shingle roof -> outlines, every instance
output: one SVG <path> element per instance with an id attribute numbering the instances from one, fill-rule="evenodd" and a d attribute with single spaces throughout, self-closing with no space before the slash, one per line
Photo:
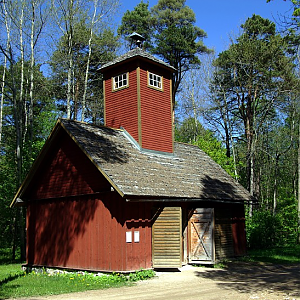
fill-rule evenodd
<path id="1" fill-rule="evenodd" d="M 250 194 L 225 171 L 206 154 L 196 146 L 180 143 L 174 143 L 174 156 L 148 153 L 139 150 L 126 136 L 125 132 L 120 129 L 114 129 L 67 120 L 61 120 L 61 124 L 73 138 L 80 147 L 91 159 L 94 163 L 101 171 L 113 184 L 124 197 L 140 197 L 142 198 L 153 197 L 184 199 L 214 200 L 227 201 L 247 201 L 251 199 Z"/>
<path id="2" fill-rule="evenodd" d="M 115 64 L 120 63 L 133 58 L 136 57 L 140 57 L 151 61 L 152 62 L 157 63 L 173 71 L 174 73 L 176 70 L 176 69 L 167 63 L 157 58 L 140 48 L 136 48 L 131 50 L 125 54 L 119 57 L 112 61 L 107 63 L 100 68 L 98 69 L 101 71 L 110 67 L 114 66 Z"/>

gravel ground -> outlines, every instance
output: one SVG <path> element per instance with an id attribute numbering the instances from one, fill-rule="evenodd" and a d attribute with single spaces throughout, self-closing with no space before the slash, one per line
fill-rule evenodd
<path id="1" fill-rule="evenodd" d="M 79 293 L 42 297 L 28 298 L 25 300 L 62 300 L 66 299 L 83 300 L 107 299 L 130 300 L 160 300 L 164 299 L 179 300 L 203 300 L 225 300 L 229 299 L 240 300 L 252 299 L 285 300 L 300 299 L 300 265 L 287 266 L 262 264 L 256 264 L 236 262 L 231 264 L 225 269 L 220 269 L 186 266 L 179 270 L 175 271 L 163 271 L 157 272 L 157 276 L 153 279 L 139 282 L 133 286 L 100 290 L 90 291 Z"/>

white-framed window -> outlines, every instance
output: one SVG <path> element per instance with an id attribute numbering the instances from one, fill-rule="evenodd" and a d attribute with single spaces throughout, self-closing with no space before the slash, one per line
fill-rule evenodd
<path id="1" fill-rule="evenodd" d="M 149 72 L 148 73 L 148 84 L 150 87 L 154 87 L 155 88 L 163 90 L 162 89 L 162 76 Z"/>
<path id="2" fill-rule="evenodd" d="M 128 85 L 128 73 L 125 73 L 118 75 L 114 77 L 113 78 L 113 90 L 117 90 L 121 88 L 127 87 Z"/>

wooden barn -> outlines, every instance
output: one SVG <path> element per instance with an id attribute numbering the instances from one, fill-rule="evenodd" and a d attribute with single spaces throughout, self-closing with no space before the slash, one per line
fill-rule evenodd
<path id="1" fill-rule="evenodd" d="M 153 268 L 177 268 L 188 263 L 212 263 L 221 258 L 243 255 L 246 251 L 244 204 L 251 199 L 249 193 L 201 150 L 196 146 L 174 142 L 172 118 L 172 75 L 174 68 L 152 56 L 140 48 L 136 48 L 100 69 L 104 77 L 105 127 L 64 119 L 59 119 L 41 152 L 12 202 L 12 206 L 24 205 L 27 209 L 27 265 L 103 271 L 129 271 Z"/>

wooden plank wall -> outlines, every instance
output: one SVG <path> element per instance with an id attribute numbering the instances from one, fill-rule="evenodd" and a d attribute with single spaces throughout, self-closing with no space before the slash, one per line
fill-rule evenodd
<path id="1" fill-rule="evenodd" d="M 36 202 L 29 205 L 27 212 L 27 264 L 35 265 L 76 269 L 102 271 L 130 271 L 151 268 L 151 204 L 143 203 L 128 203 L 117 195 L 103 195 L 102 200 L 95 196 L 82 196 L 75 199 L 66 199 L 40 203 Z M 139 241 L 132 240 L 131 242 L 126 242 L 126 232 L 131 232 L 133 238 L 135 232 L 139 232 Z"/>
<path id="2" fill-rule="evenodd" d="M 127 271 L 152 268 L 151 245 L 151 203 L 128 203 L 115 192 L 111 192 L 110 185 L 95 167 L 66 134 L 63 134 L 61 143 L 54 148 L 50 156 L 45 159 L 42 168 L 42 173 L 36 175 L 30 187 L 30 194 L 26 195 L 30 201 L 27 210 L 27 264 L 90 270 L 117 271 Z M 139 241 L 126 242 L 126 232 L 139 232 Z"/>
<path id="3" fill-rule="evenodd" d="M 164 207 L 157 210 L 157 216 L 152 227 L 152 260 L 154 268 L 178 268 L 182 266 L 181 258 L 182 246 L 181 238 L 182 234 L 181 215 L 181 207 Z"/>
<path id="4" fill-rule="evenodd" d="M 171 81 L 168 73 L 164 72 L 161 68 L 154 68 L 153 66 L 146 64 L 141 65 L 141 77 L 140 81 L 141 87 L 141 109 L 142 143 L 142 147 L 148 149 L 173 153 L 173 132 L 172 113 L 171 90 Z M 147 70 L 159 75 L 163 76 L 163 91 L 156 90 L 148 86 L 148 79 Z"/>
<path id="5" fill-rule="evenodd" d="M 234 250 L 232 230 L 231 208 L 219 207 L 215 209 L 215 251 L 216 259 L 222 259 L 228 257 L 234 257 Z"/>
<path id="6" fill-rule="evenodd" d="M 135 64 L 124 64 L 126 65 L 117 68 L 110 72 L 105 74 L 105 126 L 116 128 L 124 127 L 138 143 L 138 109 L 137 96 L 138 98 L 137 89 L 137 75 L 136 68 Z M 112 77 L 122 73 L 129 72 L 129 78 L 128 87 L 116 91 L 112 91 Z"/>

